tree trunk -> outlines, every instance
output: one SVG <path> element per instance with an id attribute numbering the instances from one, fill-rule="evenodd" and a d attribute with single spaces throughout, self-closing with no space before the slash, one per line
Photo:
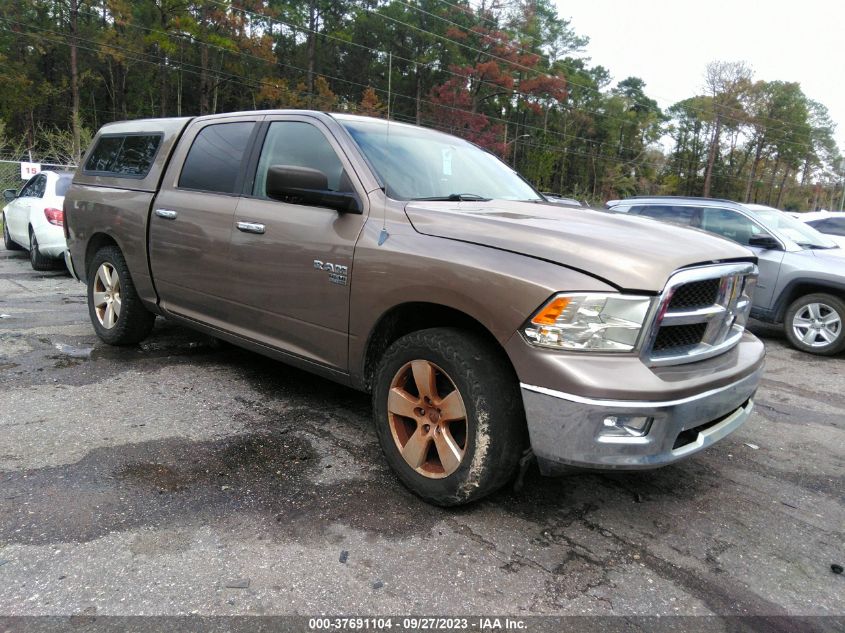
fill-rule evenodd
<path id="1" fill-rule="evenodd" d="M 772 196 L 774 192 L 775 184 L 775 180 L 777 176 L 779 170 L 781 159 L 779 155 L 776 160 L 771 179 L 770 184 L 768 195 L 766 199 L 766 204 L 771 206 L 772 202 Z"/>
<path id="2" fill-rule="evenodd" d="M 314 78 L 316 63 L 316 43 L 317 11 L 316 0 L 310 0 L 308 9 L 309 13 L 308 18 L 308 26 L 309 30 L 307 44 L 307 89 L 310 100 L 313 97 L 314 87 Z"/>
<path id="3" fill-rule="evenodd" d="M 810 207 L 812 211 L 817 211 L 819 207 L 818 206 L 821 193 L 821 184 L 817 182 L 814 188 L 814 194 L 812 203 Z"/>
<path id="4" fill-rule="evenodd" d="M 203 115 L 209 113 L 209 85 L 208 68 L 209 60 L 208 47 L 203 43 L 200 48 L 200 63 L 201 67 L 200 80 L 200 114 Z"/>
<path id="5" fill-rule="evenodd" d="M 70 18 L 71 34 L 70 55 L 71 75 L 72 109 L 73 158 L 78 166 L 81 159 L 81 143 L 80 120 L 79 85 L 77 52 L 78 20 L 78 0 L 70 0 Z"/>
<path id="6" fill-rule="evenodd" d="M 709 197 L 712 183 L 712 174 L 721 133 L 721 118 L 719 114 L 716 115 L 715 127 L 709 151 L 707 166 L 705 176 L 703 191 L 703 197 Z"/>
<path id="7" fill-rule="evenodd" d="M 781 181 L 779 190 L 776 202 L 774 206 L 780 210 L 781 206 L 787 180 L 790 174 L 790 168 L 786 167 Z"/>
<path id="8" fill-rule="evenodd" d="M 753 161 L 746 186 L 745 194 L 743 200 L 747 204 L 750 200 L 752 185 L 756 175 L 762 155 L 762 151 L 764 143 L 764 138 L 761 137 L 757 144 L 754 161 Z"/>
<path id="9" fill-rule="evenodd" d="M 161 56 L 159 67 L 160 80 L 159 93 L 159 101 L 160 117 L 167 117 L 167 86 L 166 63 L 166 52 L 159 46 L 159 52 Z M 160 27 L 162 31 L 167 31 L 167 22 L 166 17 L 163 7 L 160 13 Z"/>
<path id="10" fill-rule="evenodd" d="M 421 113 L 422 115 L 421 106 L 422 82 L 422 76 L 419 63 L 416 67 L 415 79 L 416 81 L 416 124 L 419 125 L 421 124 Z"/>

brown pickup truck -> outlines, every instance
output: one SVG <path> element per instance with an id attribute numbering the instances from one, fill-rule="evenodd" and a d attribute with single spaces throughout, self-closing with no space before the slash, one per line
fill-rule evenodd
<path id="1" fill-rule="evenodd" d="M 356 116 L 303 111 L 260 111 L 190 118 L 143 120 L 106 125 L 97 135 L 64 199 L 69 268 L 87 285 L 90 316 L 99 338 L 113 345 L 134 345 L 150 334 L 156 314 L 372 394 L 375 427 L 387 461 L 410 490 L 433 503 L 451 506 L 480 498 L 508 482 L 530 446 L 544 475 L 568 468 L 630 469 L 655 468 L 689 456 L 736 430 L 749 416 L 763 366 L 763 344 L 744 330 L 756 276 L 755 258 L 745 248 L 702 232 L 589 210 L 551 204 L 499 159 L 462 139 L 419 127 Z"/>

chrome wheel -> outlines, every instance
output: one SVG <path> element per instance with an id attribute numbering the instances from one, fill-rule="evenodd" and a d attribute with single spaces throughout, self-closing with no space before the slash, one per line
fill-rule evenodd
<path id="1" fill-rule="evenodd" d="M 401 367 L 391 382 L 387 404 L 388 420 L 392 436 L 401 455 L 407 464 L 419 474 L 434 479 L 447 477 L 456 471 L 464 459 L 467 446 L 467 415 L 463 400 L 455 384 L 447 374 L 435 364 L 424 360 L 414 360 Z"/>
<path id="2" fill-rule="evenodd" d="M 842 331 L 842 319 L 836 310 L 827 304 L 814 302 L 799 308 L 792 320 L 793 333 L 798 339 L 808 346 L 817 348 L 826 347 L 836 342 Z"/>
<path id="3" fill-rule="evenodd" d="M 114 327 L 119 317 L 121 308 L 120 280 L 117 271 L 109 262 L 103 262 L 97 270 L 93 290 L 93 303 L 96 315 L 103 328 L 110 329 Z"/>

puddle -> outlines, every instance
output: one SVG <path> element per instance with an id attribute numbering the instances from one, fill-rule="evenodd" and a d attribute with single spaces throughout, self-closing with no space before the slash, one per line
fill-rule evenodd
<path id="1" fill-rule="evenodd" d="M 77 347 L 62 343 L 55 343 L 54 347 L 63 355 L 78 359 L 89 359 L 94 350 L 94 347 Z"/>

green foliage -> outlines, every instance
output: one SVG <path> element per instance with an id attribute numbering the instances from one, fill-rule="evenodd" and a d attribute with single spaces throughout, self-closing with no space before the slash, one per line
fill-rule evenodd
<path id="1" fill-rule="evenodd" d="M 840 152 L 833 140 L 834 126 L 825 107 L 804 95 L 798 83 L 756 81 L 743 63 L 712 62 L 704 77 L 707 90 L 662 110 L 640 78 L 630 76 L 614 83 L 610 69 L 591 65 L 582 53 L 589 39 L 560 16 L 553 0 L 499 0 L 485 3 L 451 0 L 80 0 L 77 38 L 83 148 L 94 130 L 112 120 L 158 116 L 184 116 L 267 107 L 355 110 L 444 129 L 466 137 L 495 151 L 540 188 L 595 201 L 641 193 L 701 195 L 708 184 L 711 195 L 805 208 L 828 205 L 835 191 Z M 6 158 L 32 150 L 36 156 L 67 157 L 71 117 L 69 0 L 6 1 L 0 8 L 0 141 Z"/>

